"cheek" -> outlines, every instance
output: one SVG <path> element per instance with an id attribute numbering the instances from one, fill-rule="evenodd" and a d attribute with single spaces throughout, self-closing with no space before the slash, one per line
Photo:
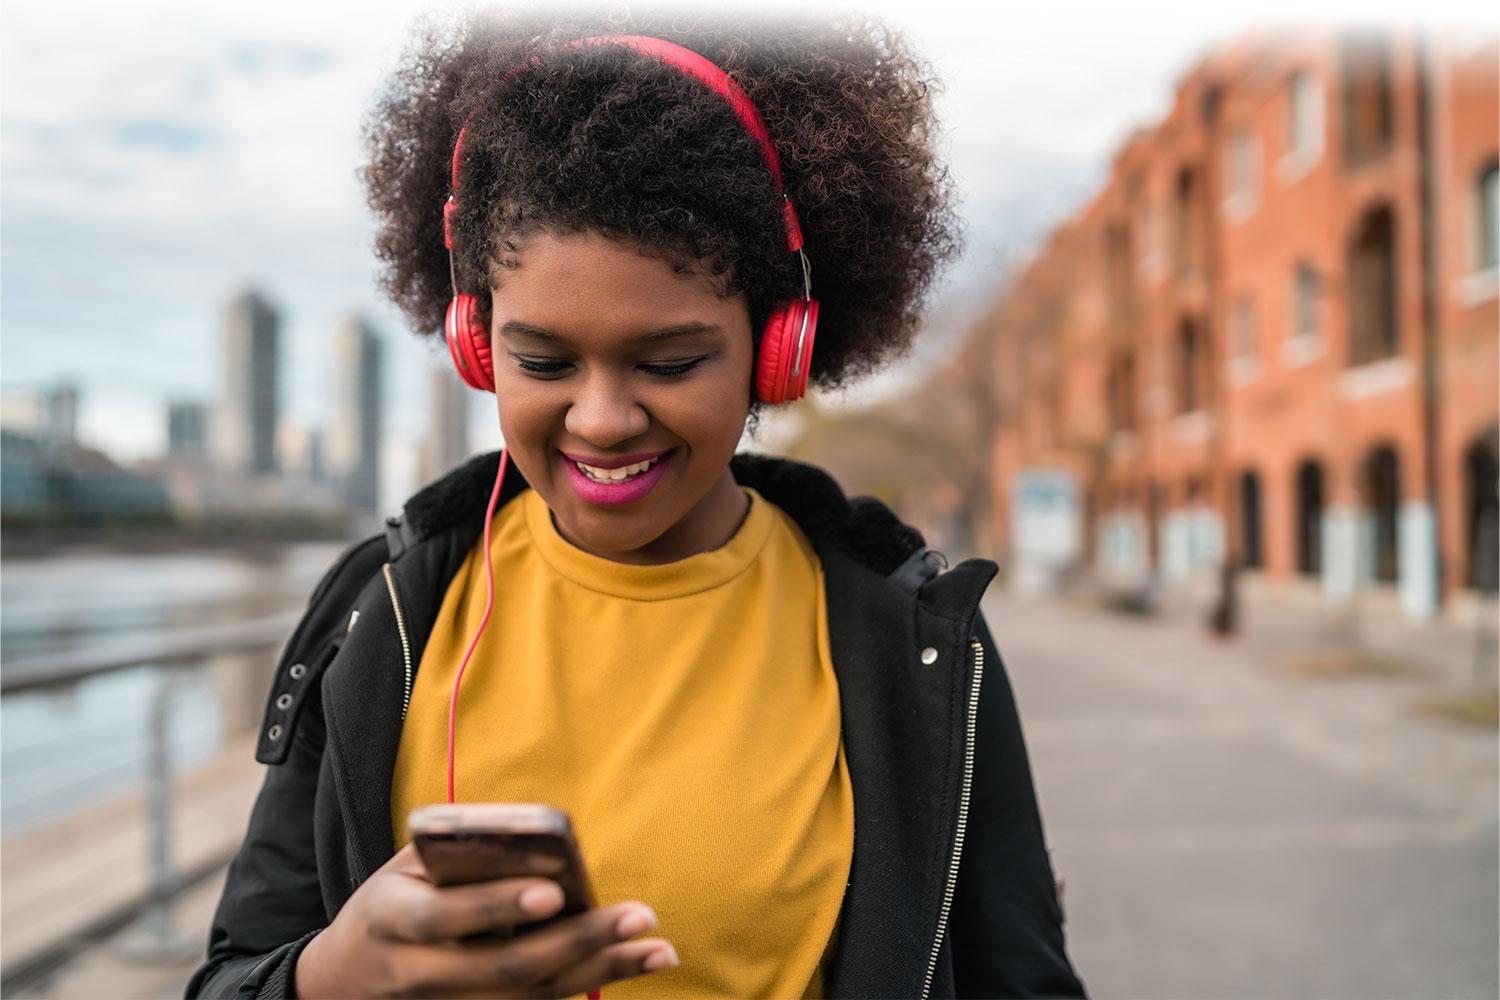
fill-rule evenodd
<path id="1" fill-rule="evenodd" d="M 738 442 L 749 412 L 750 394 L 748 361 L 741 364 L 726 366 L 711 377 L 689 380 L 658 394 L 653 406 L 655 415 L 674 432 L 706 449 L 731 452 Z M 721 442 L 715 450 L 713 442 Z"/>
<path id="2" fill-rule="evenodd" d="M 497 378 L 496 411 L 506 444 L 513 456 L 520 456 L 520 461 L 529 465 L 528 455 L 545 449 L 554 429 L 563 419 L 566 410 L 561 396 L 545 391 L 546 383 L 533 382 L 526 384 L 529 380 Z M 522 471 L 530 477 L 538 473 L 540 469 L 523 467 Z"/>

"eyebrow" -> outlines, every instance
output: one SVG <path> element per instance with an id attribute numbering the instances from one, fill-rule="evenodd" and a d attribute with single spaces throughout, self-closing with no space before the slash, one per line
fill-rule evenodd
<path id="1" fill-rule="evenodd" d="M 648 332 L 634 339 L 641 343 L 654 343 L 679 337 L 708 333 L 721 332 L 722 326 L 694 321 L 671 326 Z M 566 338 L 550 330 L 517 320 L 509 320 L 500 329 L 501 334 L 519 334 L 552 341 L 565 342 Z"/>

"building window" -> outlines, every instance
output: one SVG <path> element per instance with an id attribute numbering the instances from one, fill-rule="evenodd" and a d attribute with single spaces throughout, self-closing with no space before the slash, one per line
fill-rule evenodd
<path id="1" fill-rule="evenodd" d="M 1289 329 L 1287 335 L 1280 343 L 1280 353 L 1283 364 L 1290 367 L 1306 365 L 1321 357 L 1324 351 L 1324 339 L 1322 327 L 1322 279 L 1320 273 L 1310 262 L 1303 260 L 1296 263 L 1291 276 Z"/>
<path id="2" fill-rule="evenodd" d="M 1288 157 L 1300 165 L 1310 165 L 1320 157 L 1323 146 L 1324 118 L 1323 94 L 1320 80 L 1307 71 L 1299 71 L 1292 76 L 1289 90 L 1288 113 Z"/>
<path id="3" fill-rule="evenodd" d="M 1197 324 L 1185 318 L 1179 331 L 1177 358 L 1177 400 L 1179 413 L 1191 413 L 1204 407 L 1206 400 L 1204 372 L 1206 359 L 1206 353 L 1202 335 Z"/>
<path id="4" fill-rule="evenodd" d="M 1394 122 L 1390 43 L 1389 37 L 1373 34 L 1346 36 L 1341 47 L 1343 127 L 1346 165 L 1355 166 L 1385 153 L 1391 146 Z"/>
<path id="5" fill-rule="evenodd" d="M 1111 363 L 1106 388 L 1107 405 L 1112 428 L 1116 432 L 1132 432 L 1136 426 L 1136 381 L 1134 355 L 1127 350 L 1118 354 Z"/>
<path id="6" fill-rule="evenodd" d="M 1302 262 L 1297 265 L 1294 275 L 1294 299 L 1293 338 L 1305 341 L 1316 341 L 1319 336 L 1319 312 L 1320 280 L 1318 273 L 1309 263 Z"/>
<path id="7" fill-rule="evenodd" d="M 1124 222 L 1112 222 L 1106 228 L 1106 262 L 1111 318 L 1117 322 L 1128 324 L 1133 317 L 1134 287 L 1133 240 L 1129 225 Z"/>
<path id="8" fill-rule="evenodd" d="M 1230 382 L 1235 385 L 1243 385 L 1254 379 L 1258 371 L 1259 359 L 1258 340 L 1255 319 L 1254 302 L 1250 295 L 1246 294 L 1234 298 L 1227 324 L 1229 339 L 1227 351 L 1228 360 L 1227 371 Z"/>
<path id="9" fill-rule="evenodd" d="M 1196 271 L 1198 263 L 1198 236 L 1196 231 L 1195 206 L 1198 185 L 1192 171 L 1185 168 L 1179 172 L 1174 192 L 1172 246 L 1174 270 L 1178 277 L 1188 276 Z"/>
<path id="10" fill-rule="evenodd" d="M 1142 200 L 1136 211 L 1137 229 L 1141 238 L 1141 251 L 1138 257 L 1138 274 L 1141 279 L 1148 280 L 1153 277 L 1158 263 L 1158 244 L 1153 206 L 1149 201 Z"/>
<path id="11" fill-rule="evenodd" d="M 1495 270 L 1500 264 L 1500 248 L 1497 244 L 1497 227 L 1500 223 L 1500 206 L 1497 202 L 1497 180 L 1500 176 L 1500 164 L 1492 160 L 1479 172 L 1475 190 L 1475 208 L 1477 215 L 1475 227 L 1476 270 L 1481 272 Z"/>
<path id="12" fill-rule="evenodd" d="M 1399 348 L 1395 226 L 1393 215 L 1388 207 L 1382 206 L 1367 213 L 1362 220 L 1348 253 L 1350 365 L 1358 365 L 1373 362 L 1395 355 Z"/>
<path id="13" fill-rule="evenodd" d="M 1241 127 L 1234 130 L 1230 138 L 1227 152 L 1225 187 L 1228 193 L 1224 203 L 1225 212 L 1235 219 L 1242 219 L 1253 211 L 1258 199 L 1260 156 L 1259 139 L 1249 127 Z"/>

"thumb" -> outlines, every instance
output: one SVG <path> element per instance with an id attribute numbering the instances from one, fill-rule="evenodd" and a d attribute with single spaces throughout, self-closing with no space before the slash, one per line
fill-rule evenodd
<path id="1" fill-rule="evenodd" d="M 427 870 L 413 843 L 409 842 L 385 862 L 378 871 L 383 872 L 387 871 L 419 878 L 425 881 L 430 881 Z"/>

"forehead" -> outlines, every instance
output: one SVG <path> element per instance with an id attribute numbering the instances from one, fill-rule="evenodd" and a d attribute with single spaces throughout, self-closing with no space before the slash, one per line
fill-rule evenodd
<path id="1" fill-rule="evenodd" d="M 517 266 L 502 271 L 492 292 L 495 329 L 511 321 L 577 336 L 628 336 L 646 330 L 697 323 L 731 328 L 749 323 L 743 295 L 722 296 L 713 278 L 701 272 L 679 273 L 669 260 L 643 253 L 635 247 L 592 232 L 575 233 L 539 233 L 526 238 L 516 258 Z"/>

